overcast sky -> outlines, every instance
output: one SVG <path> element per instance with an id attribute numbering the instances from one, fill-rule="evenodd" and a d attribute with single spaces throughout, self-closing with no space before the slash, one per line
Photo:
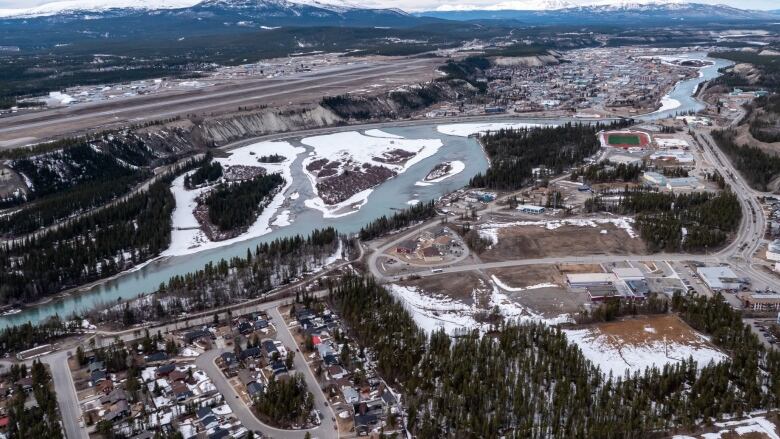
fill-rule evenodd
<path id="1" fill-rule="evenodd" d="M 498 4 L 512 7 L 504 7 L 500 9 L 538 9 L 530 6 L 523 5 L 537 5 L 546 0 L 345 0 L 351 3 L 379 7 L 392 7 L 412 11 L 443 9 L 457 9 L 491 7 L 495 8 Z M 710 4 L 725 4 L 744 9 L 780 9 L 780 0 L 694 0 L 692 2 Z M 0 8 L 27 8 L 58 0 L 0 0 Z M 603 3 L 610 0 L 566 0 L 570 3 L 581 5 L 596 3 Z M 638 0 L 646 3 L 649 0 Z M 319 0 L 325 2 L 329 0 Z"/>

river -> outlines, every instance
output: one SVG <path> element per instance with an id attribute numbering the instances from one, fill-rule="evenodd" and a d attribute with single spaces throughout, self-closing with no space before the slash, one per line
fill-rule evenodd
<path id="1" fill-rule="evenodd" d="M 122 299 L 131 299 L 143 294 L 152 292 L 173 276 L 198 270 L 208 263 L 239 256 L 245 256 L 248 248 L 254 249 L 256 245 L 286 236 L 305 235 L 318 228 L 333 226 L 342 233 L 355 233 L 364 225 L 383 215 L 392 215 L 396 210 L 407 207 L 410 200 L 428 201 L 465 186 L 471 177 L 487 168 L 488 162 L 477 142 L 471 138 L 451 136 L 439 133 L 436 124 L 386 129 L 382 131 L 412 139 L 442 139 L 443 145 L 434 155 L 423 160 L 375 189 L 361 209 L 355 213 L 338 218 L 324 218 L 321 212 L 304 206 L 302 201 L 314 197 L 310 182 L 303 172 L 301 163 L 307 154 L 300 154 L 292 166 L 293 183 L 287 193 L 299 192 L 300 198 L 283 208 L 290 211 L 294 219 L 291 225 L 275 229 L 268 234 L 229 245 L 188 255 L 176 256 L 155 260 L 134 271 L 123 273 L 112 279 L 64 297 L 57 297 L 46 303 L 29 307 L 16 314 L 0 316 L 0 328 L 27 322 L 37 323 L 53 315 L 67 316 Z M 717 77 L 719 68 L 729 65 L 729 61 L 710 59 L 715 64 L 701 69 L 701 75 L 697 78 L 679 82 L 666 97 L 680 102 L 680 106 L 671 110 L 660 111 L 637 117 L 643 120 L 653 120 L 703 108 L 702 104 L 692 97 L 700 83 Z M 438 183 L 427 186 L 416 186 L 438 162 L 460 160 L 467 165 L 464 171 Z M 570 119 L 544 120 L 511 118 L 504 121 L 496 120 L 491 122 L 562 123 Z M 287 140 L 295 146 L 301 146 L 300 139 L 292 136 Z M 703 59 L 705 53 L 688 54 L 689 58 Z"/>

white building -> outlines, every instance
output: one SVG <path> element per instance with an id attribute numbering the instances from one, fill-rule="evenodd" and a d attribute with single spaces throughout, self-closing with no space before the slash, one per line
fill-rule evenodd
<path id="1" fill-rule="evenodd" d="M 526 204 L 521 204 L 523 205 L 518 205 L 517 210 L 519 210 L 525 213 L 534 214 L 541 214 L 545 212 L 545 208 L 541 206 L 530 205 Z"/>
<path id="2" fill-rule="evenodd" d="M 704 282 L 714 291 L 729 290 L 739 290 L 742 286 L 743 282 L 734 272 L 730 267 L 722 266 L 715 266 L 713 267 L 703 267 L 697 268 L 697 272 Z"/>

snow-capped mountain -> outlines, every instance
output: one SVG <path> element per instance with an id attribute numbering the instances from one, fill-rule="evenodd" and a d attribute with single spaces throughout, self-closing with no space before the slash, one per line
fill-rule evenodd
<path id="1" fill-rule="evenodd" d="M 486 6 L 475 7 L 461 6 L 455 7 L 443 6 L 434 11 L 419 13 L 417 15 L 454 20 L 475 20 L 492 19 L 515 20 L 536 23 L 564 23 L 568 24 L 579 23 L 614 23 L 626 20 L 638 20 L 642 23 L 673 23 L 677 21 L 729 21 L 752 20 L 775 20 L 779 18 L 776 13 L 766 11 L 744 10 L 725 5 L 713 5 L 687 2 L 683 0 L 597 0 L 587 5 L 577 5 L 566 0 L 513 0 Z"/>
<path id="2" fill-rule="evenodd" d="M 25 9 L 0 9 L 0 18 L 19 18 L 46 17 L 62 15 L 87 14 L 97 14 L 109 12 L 118 12 L 131 13 L 159 11 L 173 11 L 199 7 L 220 8 L 228 10 L 247 10 L 254 9 L 260 11 L 288 11 L 294 15 L 306 15 L 300 13 L 305 10 L 320 10 L 335 13 L 341 13 L 360 10 L 378 10 L 360 6 L 353 3 L 341 0 L 168 0 L 65 0 L 45 4 L 36 7 Z M 397 9 L 392 11 L 398 13 Z"/>
<path id="3" fill-rule="evenodd" d="M 160 10 L 185 8 L 193 6 L 201 0 L 67 0 L 43 4 L 36 7 L 24 9 L 0 9 L 0 17 L 36 17 L 49 16 L 79 12 L 91 12 L 98 13 L 114 9 L 143 10 Z"/>
<path id="4" fill-rule="evenodd" d="M 6 25 L 8 32 L 21 32 L 33 34 L 40 30 L 57 33 L 59 29 L 77 22 L 83 35 L 113 35 L 120 36 L 141 35 L 152 31 L 157 34 L 178 33 L 182 36 L 191 35 L 221 34 L 232 28 L 306 27 L 312 26 L 373 27 L 407 27 L 438 21 L 438 19 L 416 17 L 396 9 L 379 9 L 360 6 L 348 0 L 65 0 L 28 9 L 0 9 L 0 26 Z"/>
<path id="5" fill-rule="evenodd" d="M 463 11 L 477 11 L 481 10 L 490 11 L 513 10 L 556 10 L 576 7 L 576 4 L 565 0 L 512 0 L 486 6 L 481 6 L 470 4 L 449 4 L 440 6 L 435 10 L 440 12 Z"/>

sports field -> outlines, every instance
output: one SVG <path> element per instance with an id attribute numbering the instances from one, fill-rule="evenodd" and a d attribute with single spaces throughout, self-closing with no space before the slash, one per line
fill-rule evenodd
<path id="1" fill-rule="evenodd" d="M 641 140 L 639 136 L 634 134 L 610 134 L 608 137 L 608 143 L 612 145 L 640 145 Z"/>

